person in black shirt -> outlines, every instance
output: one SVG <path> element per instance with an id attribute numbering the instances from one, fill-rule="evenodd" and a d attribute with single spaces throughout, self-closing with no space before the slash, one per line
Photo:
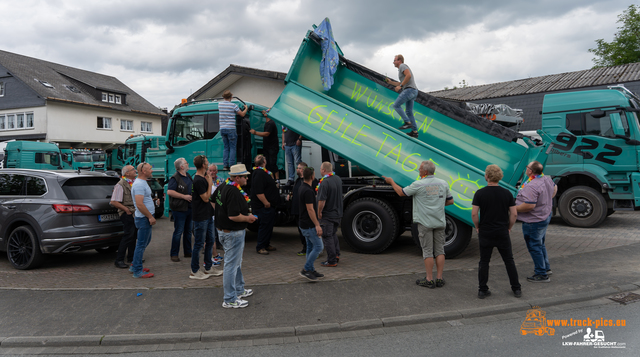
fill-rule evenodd
<path id="1" fill-rule="evenodd" d="M 303 170 L 309 166 L 304 162 L 300 161 L 297 166 L 296 172 L 298 177 L 297 177 L 290 195 L 291 207 L 291 214 L 296 222 L 296 224 L 298 227 L 299 234 L 302 245 L 302 250 L 296 254 L 300 256 L 305 256 L 307 250 L 306 239 L 300 230 L 298 221 L 299 219 L 299 213 L 300 209 L 298 191 L 300 187 L 304 182 L 303 175 Z M 318 180 L 314 178 L 311 186 L 314 191 L 314 193 L 318 183 Z"/>
<path id="2" fill-rule="evenodd" d="M 212 253 L 214 241 L 213 224 L 211 218 L 214 214 L 213 207 L 209 202 L 212 190 L 212 177 L 208 175 L 208 159 L 203 155 L 199 155 L 194 158 L 194 165 L 197 170 L 193 180 L 193 188 L 192 199 L 194 228 L 194 245 L 191 260 L 191 273 L 189 278 L 202 280 L 207 278 L 212 275 L 217 276 L 221 275 L 222 271 L 212 267 Z M 205 268 L 203 272 L 199 265 L 199 255 L 204 243 L 204 258 Z"/>
<path id="3" fill-rule="evenodd" d="M 249 223 L 255 222 L 256 217 L 249 214 L 249 198 L 241 187 L 246 186 L 249 173 L 243 163 L 231 166 L 229 174 L 229 180 L 219 186 L 213 194 L 213 200 L 215 207 L 215 219 L 220 241 L 225 249 L 225 259 L 223 281 L 224 297 L 223 308 L 243 308 L 248 306 L 248 301 L 241 299 L 253 295 L 253 290 L 244 288 L 244 281 L 241 268 L 242 256 L 244 249 L 246 228 Z"/>
<path id="4" fill-rule="evenodd" d="M 487 182 L 487 186 L 477 191 L 472 199 L 472 219 L 478 233 L 480 253 L 479 272 L 478 271 L 479 287 L 478 298 L 483 299 L 491 294 L 487 285 L 488 280 L 489 266 L 493 248 L 497 248 L 504 262 L 509 278 L 512 290 L 516 298 L 521 297 L 521 286 L 519 282 L 516 266 L 513 258 L 511 242 L 509 233 L 516 220 L 517 215 L 514 197 L 508 190 L 499 186 L 499 182 L 503 176 L 502 170 L 496 165 L 488 165 L 485 171 L 485 178 Z M 477 216 L 480 211 L 480 217 Z"/>
<path id="5" fill-rule="evenodd" d="M 278 188 L 274 180 L 265 167 L 268 162 L 262 154 L 255 157 L 255 166 L 253 169 L 251 189 L 251 205 L 253 214 L 257 215 L 259 223 L 257 243 L 256 250 L 258 254 L 268 255 L 270 251 L 274 251 L 277 249 L 270 244 L 274 227 L 276 207 L 280 197 Z"/>
<path id="6" fill-rule="evenodd" d="M 279 174 L 277 164 L 277 158 L 279 150 L 279 138 L 275 122 L 268 117 L 268 110 L 262 112 L 266 120 L 265 123 L 263 132 L 258 132 L 252 128 L 250 133 L 262 137 L 263 137 L 263 152 L 266 159 L 266 169 L 272 172 L 272 176 L 275 180 L 279 180 Z"/>
<path id="7" fill-rule="evenodd" d="M 304 183 L 300 186 L 298 194 L 299 204 L 299 227 L 306 239 L 306 245 L 307 249 L 306 254 L 307 258 L 304 267 L 299 274 L 313 282 L 324 275 L 315 271 L 313 263 L 316 259 L 324 247 L 321 237 L 323 232 L 317 217 L 317 206 L 315 194 L 315 190 L 311 186 L 314 180 L 314 173 L 313 169 L 306 167 L 303 172 Z"/>

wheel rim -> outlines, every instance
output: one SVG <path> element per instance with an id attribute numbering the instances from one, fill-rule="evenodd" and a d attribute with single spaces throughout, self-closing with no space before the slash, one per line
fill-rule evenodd
<path id="1" fill-rule="evenodd" d="M 591 201 L 583 197 L 578 197 L 571 201 L 570 208 L 571 214 L 577 217 L 581 218 L 585 218 L 589 216 L 593 213 L 593 205 Z"/>
<path id="2" fill-rule="evenodd" d="M 453 220 L 447 215 L 445 215 L 446 224 L 445 233 L 445 246 L 452 244 L 457 236 L 458 231 L 457 226 Z"/>
<path id="3" fill-rule="evenodd" d="M 380 217 L 372 211 L 360 211 L 354 218 L 352 222 L 352 229 L 357 239 L 364 242 L 372 242 L 378 239 L 382 232 L 382 223 Z"/>
<path id="4" fill-rule="evenodd" d="M 9 239 L 8 246 L 9 257 L 12 263 L 17 266 L 23 266 L 27 264 L 32 257 L 33 253 L 33 245 L 29 235 L 24 231 L 18 231 L 13 233 Z"/>

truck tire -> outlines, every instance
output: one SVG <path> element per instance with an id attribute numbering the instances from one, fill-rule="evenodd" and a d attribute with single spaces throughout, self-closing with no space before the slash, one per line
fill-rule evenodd
<path id="1" fill-rule="evenodd" d="M 558 207 L 561 216 L 567 224 L 574 227 L 591 228 L 599 226 L 607 216 L 608 211 L 606 201 L 602 195 L 593 188 L 585 186 L 577 186 L 569 189 L 563 193 L 559 200 Z"/>
<path id="2" fill-rule="evenodd" d="M 445 215 L 445 218 L 447 225 L 445 229 L 445 244 L 444 248 L 446 257 L 448 259 L 454 258 L 462 253 L 466 249 L 470 242 L 472 234 L 472 228 L 468 225 L 457 219 L 449 215 Z M 415 243 L 420 247 L 419 237 L 418 234 L 417 227 L 414 223 L 412 226 L 412 237 Z"/>
<path id="3" fill-rule="evenodd" d="M 16 227 L 9 235 L 7 243 L 7 255 L 8 259 L 14 268 L 21 270 L 33 269 L 39 267 L 43 262 L 43 255 L 40 249 L 39 241 L 35 233 L 31 227 L 27 225 Z"/>
<path id="4" fill-rule="evenodd" d="M 354 201 L 346 208 L 342 220 L 341 229 L 343 237 L 346 243 L 356 251 L 361 253 L 376 254 L 383 251 L 392 244 L 396 237 L 398 229 L 398 219 L 394 210 L 386 202 L 376 198 L 366 197 Z"/>

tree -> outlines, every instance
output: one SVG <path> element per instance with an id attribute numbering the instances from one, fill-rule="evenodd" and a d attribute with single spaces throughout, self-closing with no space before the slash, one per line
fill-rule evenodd
<path id="1" fill-rule="evenodd" d="M 589 52 L 594 53 L 596 57 L 592 59 L 595 64 L 593 68 L 597 68 L 625 64 L 629 63 L 640 62 L 640 6 L 630 5 L 622 14 L 618 15 L 618 19 L 617 23 L 623 24 L 617 27 L 618 31 L 614 36 L 614 40 L 608 43 L 602 39 L 595 40 L 597 47 L 588 50 Z"/>

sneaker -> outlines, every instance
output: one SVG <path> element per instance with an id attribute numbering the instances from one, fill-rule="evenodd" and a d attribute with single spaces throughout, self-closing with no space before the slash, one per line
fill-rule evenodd
<path id="1" fill-rule="evenodd" d="M 513 293 L 516 298 L 520 298 L 522 297 L 522 293 L 520 289 L 516 290 L 514 290 Z"/>
<path id="2" fill-rule="evenodd" d="M 217 261 L 212 259 L 212 265 L 215 266 L 219 266 L 221 265 L 221 261 Z"/>
<path id="3" fill-rule="evenodd" d="M 275 251 L 278 250 L 274 247 L 270 245 L 265 249 L 268 251 Z"/>
<path id="4" fill-rule="evenodd" d="M 263 255 L 267 255 L 270 253 L 265 249 L 261 249 L 256 252 L 259 254 Z"/>
<path id="5" fill-rule="evenodd" d="M 436 286 L 434 280 L 428 280 L 425 278 L 421 279 L 417 279 L 416 281 L 416 284 L 420 286 L 425 287 L 432 289 L 434 289 Z"/>
<path id="6" fill-rule="evenodd" d="M 239 299 L 235 300 L 237 301 L 231 303 L 223 302 L 222 307 L 225 308 L 243 308 L 248 306 L 248 301 Z"/>
<path id="7" fill-rule="evenodd" d="M 418 138 L 418 132 L 416 131 L 412 131 L 406 134 L 411 137 Z"/>
<path id="8" fill-rule="evenodd" d="M 436 287 L 443 287 L 445 284 L 445 280 L 443 279 L 436 279 L 435 283 Z"/>
<path id="9" fill-rule="evenodd" d="M 550 282 L 550 278 L 547 276 L 538 275 L 534 275 L 530 277 L 527 277 L 527 281 L 537 283 L 548 283 Z"/>
<path id="10" fill-rule="evenodd" d="M 411 128 L 411 124 L 410 123 L 406 123 L 406 122 L 401 126 L 398 128 L 401 130 L 403 130 Z"/>
<path id="11" fill-rule="evenodd" d="M 217 255 L 214 257 L 213 258 L 214 261 L 223 261 L 224 259 L 224 257 L 223 257 L 218 254 L 219 255 Z"/>
<path id="12" fill-rule="evenodd" d="M 327 261 L 321 263 L 321 266 L 326 267 L 337 267 L 337 263 L 334 263 L 332 264 Z"/>
<path id="13" fill-rule="evenodd" d="M 491 295 L 491 292 L 489 290 L 485 291 L 480 291 L 479 289 L 478 293 L 478 297 L 479 299 L 483 299 Z"/>
<path id="14" fill-rule="evenodd" d="M 546 272 L 547 276 L 549 276 L 553 274 L 552 270 L 547 270 Z"/>
<path id="15" fill-rule="evenodd" d="M 143 268 L 143 273 L 146 273 L 150 271 L 150 269 L 148 268 Z M 129 272 L 132 273 L 134 272 L 133 269 L 132 265 L 130 265 L 129 268 Z"/>
<path id="16" fill-rule="evenodd" d="M 296 254 L 299 256 L 306 256 L 306 250 L 301 250 L 303 251 L 300 251 Z"/>
<path id="17" fill-rule="evenodd" d="M 180 260 L 178 256 L 171 256 L 171 261 L 174 262 L 180 262 Z"/>
<path id="18" fill-rule="evenodd" d="M 318 273 L 318 272 L 314 270 L 312 273 L 313 274 L 318 278 L 323 278 L 324 276 L 324 274 Z"/>
<path id="19" fill-rule="evenodd" d="M 316 275 L 312 273 L 314 272 L 307 271 L 303 269 L 304 270 L 301 270 L 299 274 L 304 277 L 311 281 L 317 281 L 318 277 L 314 276 Z"/>
<path id="20" fill-rule="evenodd" d="M 214 276 L 219 276 L 223 274 L 223 270 L 219 269 L 217 269 L 212 266 L 209 270 L 204 269 L 204 274 Z"/>
<path id="21" fill-rule="evenodd" d="M 203 280 L 209 278 L 210 275 L 204 273 L 203 270 L 204 269 L 200 269 L 196 272 L 191 272 L 189 278 L 192 279 Z"/>
<path id="22" fill-rule="evenodd" d="M 250 296 L 253 295 L 254 291 L 251 289 L 244 289 L 244 291 L 240 296 L 239 294 L 238 298 L 245 298 Z"/>
<path id="23" fill-rule="evenodd" d="M 154 274 L 152 273 L 147 273 L 135 274 L 134 272 L 133 277 L 134 278 L 150 278 L 154 277 Z"/>

